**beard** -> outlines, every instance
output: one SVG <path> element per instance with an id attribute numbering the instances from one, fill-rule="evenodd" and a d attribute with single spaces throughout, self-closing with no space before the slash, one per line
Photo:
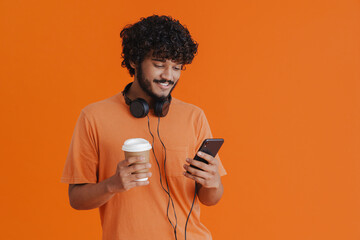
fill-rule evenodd
<path id="1" fill-rule="evenodd" d="M 172 81 L 168 81 L 170 85 L 171 83 L 173 86 L 167 96 L 159 96 L 154 93 L 151 89 L 151 82 L 145 78 L 143 74 L 142 68 L 141 66 L 136 70 L 138 70 L 137 74 L 137 78 L 140 88 L 149 96 L 154 100 L 157 101 L 162 101 L 166 100 L 171 93 L 177 85 L 178 81 L 175 83 Z M 154 82 L 168 82 L 165 80 L 156 80 L 155 78 Z"/>

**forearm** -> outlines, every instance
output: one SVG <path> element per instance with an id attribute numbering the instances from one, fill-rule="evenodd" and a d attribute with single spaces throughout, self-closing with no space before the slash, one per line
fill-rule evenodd
<path id="1" fill-rule="evenodd" d="M 150 181 L 136 181 L 139 179 L 151 177 L 152 174 L 149 171 L 151 164 L 147 162 L 139 162 L 144 161 L 144 157 L 130 157 L 119 162 L 117 166 L 115 174 L 112 176 L 99 183 L 75 184 L 69 184 L 69 193 L 70 205 L 75 209 L 82 210 L 86 210 L 100 207 L 107 202 L 117 193 L 127 191 L 135 187 L 144 186 L 148 185 Z"/>
<path id="2" fill-rule="evenodd" d="M 101 206 L 111 199 L 115 194 L 115 193 L 110 192 L 108 186 L 108 181 L 111 179 L 107 179 L 99 183 L 91 183 L 83 184 L 69 185 L 69 194 L 70 204 L 74 209 L 81 210 L 87 210 L 97 208 Z"/>
<path id="3" fill-rule="evenodd" d="M 197 184 L 198 192 L 197 194 L 199 199 L 201 203 L 205 205 L 210 206 L 217 204 L 220 200 L 223 194 L 224 189 L 222 184 L 221 181 L 219 187 L 215 188 L 207 188 L 203 187 L 199 184 Z"/>

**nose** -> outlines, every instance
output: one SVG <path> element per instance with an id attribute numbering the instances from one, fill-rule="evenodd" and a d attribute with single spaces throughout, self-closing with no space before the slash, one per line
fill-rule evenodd
<path id="1" fill-rule="evenodd" d="M 171 67 L 166 67 L 161 74 L 161 78 L 167 80 L 173 80 L 173 74 L 172 70 L 173 71 Z"/>

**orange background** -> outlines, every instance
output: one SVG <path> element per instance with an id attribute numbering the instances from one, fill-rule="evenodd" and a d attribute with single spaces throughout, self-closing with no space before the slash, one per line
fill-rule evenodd
<path id="1" fill-rule="evenodd" d="M 187 25 L 199 45 L 199 54 L 183 74 L 173 96 L 204 108 L 215 136 L 226 138 L 220 155 L 229 175 L 223 178 L 226 194 L 216 207 L 202 207 L 202 220 L 212 232 L 214 239 L 278 240 L 331 239 L 360 240 L 360 28 L 360 1 L 303 0 L 247 1 L 224 0 L 218 1 L 97 1 L 29 1 L 2 0 L 0 4 L 0 56 L 1 158 L 0 239 L 100 239 L 101 229 L 97 210 L 77 211 L 70 208 L 67 195 L 67 185 L 59 183 L 75 123 L 81 109 L 88 104 L 111 96 L 122 90 L 126 83 L 132 80 L 120 64 L 121 51 L 119 33 L 123 26 L 153 13 L 171 15 Z"/>

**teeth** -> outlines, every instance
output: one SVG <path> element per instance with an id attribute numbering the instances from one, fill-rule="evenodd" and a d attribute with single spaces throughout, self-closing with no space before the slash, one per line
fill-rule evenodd
<path id="1" fill-rule="evenodd" d="M 167 82 L 165 83 L 159 83 L 164 86 L 168 86 L 170 84 Z"/>

